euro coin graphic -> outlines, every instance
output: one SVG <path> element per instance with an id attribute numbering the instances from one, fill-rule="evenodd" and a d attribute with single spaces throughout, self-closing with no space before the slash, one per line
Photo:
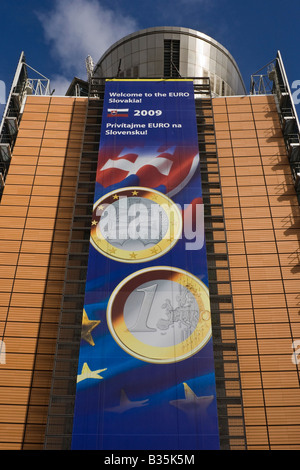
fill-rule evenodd
<path id="1" fill-rule="evenodd" d="M 142 269 L 127 277 L 116 287 L 109 300 L 107 311 L 107 322 L 111 335 L 122 349 L 134 357 L 146 362 L 166 364 L 185 360 L 200 351 L 211 338 L 211 319 L 209 295 L 207 287 L 194 275 L 178 268 L 160 266 Z"/>
<path id="2" fill-rule="evenodd" d="M 91 242 L 95 249 L 108 258 L 127 263 L 136 263 L 148 261 L 158 258 L 171 249 L 182 235 L 182 217 L 181 212 L 175 203 L 166 196 L 158 191 L 142 187 L 126 187 L 106 194 L 95 203 L 93 209 L 91 236 Z"/>

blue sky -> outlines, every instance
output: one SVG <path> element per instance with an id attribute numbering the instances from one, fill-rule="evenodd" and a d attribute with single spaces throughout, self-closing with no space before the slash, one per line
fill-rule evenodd
<path id="1" fill-rule="evenodd" d="M 198 30 L 214 38 L 229 50 L 237 62 L 249 91 L 250 75 L 276 58 L 277 50 L 281 51 L 290 84 L 296 98 L 300 98 L 300 93 L 296 96 L 296 91 L 300 86 L 300 55 L 298 44 L 300 5 L 299 0 L 292 0 L 285 6 L 284 2 L 277 0 L 254 0 L 247 2 L 239 0 L 52 0 L 1 0 L 0 13 L 1 22 L 0 37 L 1 41 L 0 56 L 0 80 L 5 83 L 7 95 L 21 51 L 25 52 L 27 63 L 49 78 L 57 92 L 65 89 L 75 75 L 86 79 L 85 58 L 89 53 L 96 62 L 107 48 L 121 37 L 139 29 L 155 26 L 182 26 Z M 297 107 L 299 115 L 300 103 Z M 299 79 L 299 86 L 295 83 Z"/>

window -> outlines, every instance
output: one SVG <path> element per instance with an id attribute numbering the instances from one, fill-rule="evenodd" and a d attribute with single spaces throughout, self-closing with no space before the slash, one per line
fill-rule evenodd
<path id="1" fill-rule="evenodd" d="M 180 55 L 180 40 L 164 40 L 164 77 L 179 77 L 180 75 L 179 71 Z"/>

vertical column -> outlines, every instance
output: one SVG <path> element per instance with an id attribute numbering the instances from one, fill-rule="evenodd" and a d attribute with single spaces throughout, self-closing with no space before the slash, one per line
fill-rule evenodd
<path id="1" fill-rule="evenodd" d="M 219 159 L 221 170 L 222 189 L 230 263 L 230 271 L 241 373 L 248 449 L 299 448 L 298 430 L 292 410 L 297 414 L 299 391 L 297 368 L 291 359 L 291 348 L 299 320 L 296 315 L 297 301 L 296 285 L 299 242 L 296 229 L 299 222 L 299 211 L 291 179 L 291 175 L 275 103 L 273 96 L 237 97 L 214 100 L 214 108 Z"/>
<path id="2" fill-rule="evenodd" d="M 0 395 L 0 446 L 4 449 L 22 449 L 24 440 L 27 448 L 37 449 L 42 446 L 56 336 L 56 327 L 59 312 L 73 203 L 77 168 L 81 146 L 81 137 L 85 112 L 83 103 L 72 98 L 29 97 L 26 103 L 0 208 L 1 240 L 1 286 L 3 299 L 1 312 L 2 340 L 5 344 L 6 360 L 0 367 L 1 380 Z"/>
<path id="3" fill-rule="evenodd" d="M 0 207 L 1 241 L 1 275 L 3 279 L 1 283 L 2 310 L 1 312 L 2 336 L 5 346 L 5 364 L 1 365 L 0 413 L 2 423 L 0 440 L 2 449 L 20 449 L 22 444 L 24 426 L 30 389 L 36 344 L 35 338 L 37 334 L 42 302 L 43 278 L 46 274 L 48 258 L 47 252 L 33 254 L 28 246 L 22 244 L 27 233 L 30 203 L 45 124 L 49 107 L 50 98 L 43 98 L 35 105 L 28 104 L 16 143 L 5 188 Z M 31 289 L 24 292 L 16 282 L 17 269 L 21 267 L 31 271 L 31 276 L 36 282 L 31 281 Z"/>
<path id="4" fill-rule="evenodd" d="M 254 312 L 257 324 L 258 344 L 261 355 L 261 365 L 269 436 L 271 449 L 300 449 L 299 404 L 300 397 L 299 388 L 299 373 L 298 366 L 292 362 L 292 342 L 299 337 L 299 222 L 300 210 L 293 184 L 289 162 L 280 127 L 279 118 L 273 98 L 263 99 L 252 97 L 251 103 L 265 184 L 273 233 L 273 241 L 278 261 L 278 270 L 274 271 L 271 280 L 270 275 L 265 275 L 263 280 L 253 279 L 255 295 L 258 288 L 262 289 L 265 297 L 265 312 L 260 311 L 258 306 L 259 296 L 255 297 L 255 308 Z M 268 121 L 269 127 L 265 126 Z"/>

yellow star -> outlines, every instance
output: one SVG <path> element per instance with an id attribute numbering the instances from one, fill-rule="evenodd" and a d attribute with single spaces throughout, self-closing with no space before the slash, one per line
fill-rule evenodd
<path id="1" fill-rule="evenodd" d="M 113 199 L 117 200 L 119 197 L 116 193 L 113 197 Z"/>
<path id="2" fill-rule="evenodd" d="M 104 208 L 103 204 L 102 206 L 101 204 L 98 208 L 98 209 L 103 210 Z"/>
<path id="3" fill-rule="evenodd" d="M 95 344 L 91 335 L 91 331 L 97 326 L 100 324 L 100 321 L 94 320 L 89 320 L 85 310 L 83 310 L 82 327 L 81 338 L 86 341 L 91 345 L 94 346 Z"/>
<path id="4" fill-rule="evenodd" d="M 137 191 L 133 191 L 132 194 L 133 196 L 137 196 L 138 194 L 138 192 Z"/>
<path id="5" fill-rule="evenodd" d="M 93 226 L 96 226 L 97 225 L 97 221 L 93 220 L 92 223 Z"/>
<path id="6" fill-rule="evenodd" d="M 80 373 L 77 377 L 77 383 L 87 379 L 97 379 L 99 380 L 104 378 L 99 375 L 102 372 L 108 370 L 106 369 L 98 369 L 100 370 L 91 371 L 87 363 L 84 363 L 81 374 Z"/>
<path id="7" fill-rule="evenodd" d="M 151 253 L 156 254 L 158 251 L 156 247 L 154 247 L 151 249 Z"/>
<path id="8" fill-rule="evenodd" d="M 173 400 L 169 402 L 172 406 L 174 406 L 178 408 L 184 412 L 190 414 L 194 416 L 198 413 L 204 413 L 207 408 L 212 402 L 214 399 L 214 395 L 206 396 L 197 396 L 189 386 L 185 383 L 183 383 L 184 388 L 184 392 L 185 398 Z"/>
<path id="9" fill-rule="evenodd" d="M 127 395 L 123 389 L 121 390 L 120 405 L 112 408 L 107 409 L 107 411 L 109 411 L 117 413 L 123 413 L 134 408 L 139 407 L 143 407 L 147 405 L 149 401 L 149 399 L 138 401 L 132 401 L 128 399 Z"/>
<path id="10" fill-rule="evenodd" d="M 131 258 L 134 259 L 137 257 L 136 253 L 132 252 L 130 255 Z"/>
<path id="11" fill-rule="evenodd" d="M 108 251 L 113 254 L 117 253 L 116 252 L 116 248 L 110 248 Z"/>

